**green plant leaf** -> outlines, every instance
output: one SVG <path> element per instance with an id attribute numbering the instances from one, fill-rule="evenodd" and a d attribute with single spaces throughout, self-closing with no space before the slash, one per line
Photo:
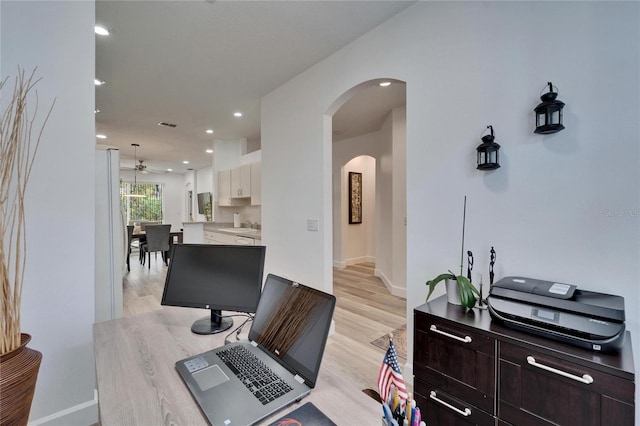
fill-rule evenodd
<path id="1" fill-rule="evenodd" d="M 449 278 L 451 279 L 455 279 L 455 275 L 450 272 L 449 273 L 445 273 L 439 275 L 433 279 L 426 282 L 426 284 L 429 288 L 429 290 L 428 294 L 426 298 L 426 301 L 428 301 L 434 290 L 437 284 L 445 279 Z"/>
<path id="2" fill-rule="evenodd" d="M 476 303 L 476 294 L 479 298 L 479 291 L 475 287 L 469 280 L 468 278 L 462 275 L 456 277 L 460 291 L 461 297 L 461 303 L 463 307 L 469 308 L 473 308 Z"/>
<path id="3" fill-rule="evenodd" d="M 428 301 L 438 283 L 446 279 L 455 279 L 457 283 L 462 307 L 470 309 L 474 307 L 478 298 L 480 297 L 480 293 L 467 277 L 460 275 L 456 276 L 453 272 L 449 270 L 448 273 L 440 274 L 432 280 L 426 282 L 426 285 L 430 288 L 426 300 Z"/>
<path id="4" fill-rule="evenodd" d="M 463 307 L 467 307 L 467 306 L 469 302 L 469 296 L 468 291 L 461 280 L 456 279 L 460 296 L 461 304 Z"/>

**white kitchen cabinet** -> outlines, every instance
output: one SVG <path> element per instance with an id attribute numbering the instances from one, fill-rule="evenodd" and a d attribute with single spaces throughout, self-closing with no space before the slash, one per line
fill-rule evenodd
<path id="1" fill-rule="evenodd" d="M 245 235 L 241 230 L 236 234 L 225 232 L 220 232 L 214 229 L 205 229 L 203 233 L 203 239 L 205 244 L 239 245 L 256 245 L 260 243 L 262 239 L 257 239 L 252 235 Z"/>
<path id="2" fill-rule="evenodd" d="M 251 164 L 247 164 L 231 169 L 231 198 L 246 198 L 251 197 Z"/>
<path id="3" fill-rule="evenodd" d="M 234 235 L 217 232 L 205 230 L 204 233 L 204 242 L 207 244 L 214 244 L 235 245 L 236 243 L 236 236 Z"/>
<path id="4" fill-rule="evenodd" d="M 248 205 L 249 199 L 251 205 L 261 205 L 261 162 L 256 162 L 225 170 L 218 171 L 218 206 L 237 206 Z"/>

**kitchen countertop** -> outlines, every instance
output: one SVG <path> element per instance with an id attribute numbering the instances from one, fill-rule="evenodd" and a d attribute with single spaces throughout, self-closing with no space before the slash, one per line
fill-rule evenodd
<path id="1" fill-rule="evenodd" d="M 233 224 L 224 223 L 220 223 L 216 224 L 211 223 L 206 226 L 205 230 L 212 232 L 217 232 L 226 234 L 252 238 L 257 239 L 261 239 L 261 229 L 246 228 L 248 227 L 233 228 Z"/>

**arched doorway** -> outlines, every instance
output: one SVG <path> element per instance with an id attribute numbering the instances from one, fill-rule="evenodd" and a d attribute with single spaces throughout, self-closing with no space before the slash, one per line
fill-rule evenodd
<path id="1" fill-rule="evenodd" d="M 388 343 L 387 333 L 394 331 L 397 350 L 402 362 L 401 341 L 406 342 L 406 149 L 406 84 L 400 81 L 391 81 L 391 85 L 384 87 L 377 85 L 383 80 L 371 80 L 355 87 L 344 93 L 334 104 L 324 120 L 325 142 L 331 149 L 332 196 L 331 200 L 332 236 L 332 264 L 329 272 L 332 279 L 332 289 L 338 300 L 334 317 L 336 333 L 333 340 L 341 342 L 339 351 L 330 345 L 324 354 L 328 362 L 346 369 L 353 383 L 368 393 L 376 389 L 377 374 Z M 349 223 L 350 173 L 360 173 L 362 211 L 361 222 Z"/>
<path id="2" fill-rule="evenodd" d="M 324 131 L 331 134 L 332 162 L 332 173 L 333 267 L 344 267 L 355 262 L 360 258 L 376 263 L 375 273 L 383 282 L 391 294 L 406 298 L 406 84 L 402 81 L 386 79 L 376 79 L 357 85 L 340 96 L 329 109 Z M 369 221 L 354 225 L 348 223 L 348 197 L 345 182 L 349 171 L 357 171 L 358 167 L 345 167 L 349 161 L 370 157 L 375 162 L 367 188 L 373 191 L 370 198 L 376 200 L 363 211 L 363 218 L 368 217 Z M 350 238 L 359 238 L 364 234 L 371 238 L 367 253 L 361 250 L 357 253 L 347 251 L 357 245 Z M 391 83 L 382 87 L 381 82 Z"/>

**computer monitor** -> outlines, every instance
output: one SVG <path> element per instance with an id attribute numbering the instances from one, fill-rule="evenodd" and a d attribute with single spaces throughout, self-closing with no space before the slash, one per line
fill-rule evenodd
<path id="1" fill-rule="evenodd" d="M 192 332 L 199 334 L 215 334 L 229 329 L 233 323 L 232 317 L 222 317 L 222 310 L 251 313 L 255 312 L 261 294 L 266 246 L 190 244 L 174 244 L 172 248 L 161 304 L 172 306 L 211 309 L 211 315 L 195 321 L 191 328 Z"/>

